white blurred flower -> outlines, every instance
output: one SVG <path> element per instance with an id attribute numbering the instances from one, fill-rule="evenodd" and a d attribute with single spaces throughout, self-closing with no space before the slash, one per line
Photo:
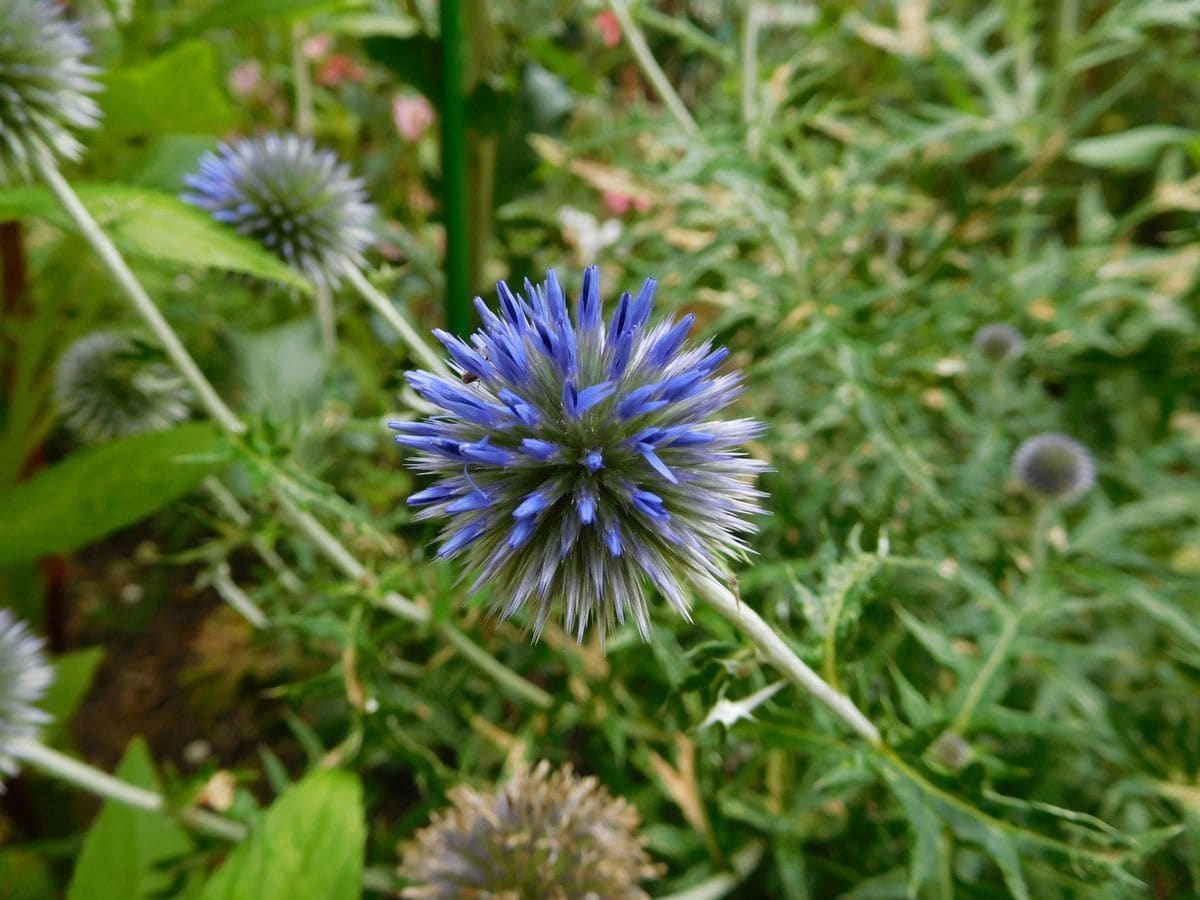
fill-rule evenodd
<path id="1" fill-rule="evenodd" d="M 578 263 L 585 265 L 595 263 L 605 249 L 617 243 L 622 233 L 622 225 L 618 220 L 610 218 L 601 223 L 591 214 L 565 205 L 559 211 L 557 217 L 565 242 L 575 250 Z"/>

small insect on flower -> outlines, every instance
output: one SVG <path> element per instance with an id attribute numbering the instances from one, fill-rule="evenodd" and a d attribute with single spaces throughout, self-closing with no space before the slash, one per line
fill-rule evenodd
<path id="1" fill-rule="evenodd" d="M 1031 438 L 1020 445 L 1013 458 L 1013 475 L 1026 491 L 1042 500 L 1069 503 L 1083 496 L 1093 486 L 1095 479 L 1095 464 L 1087 448 L 1070 437 L 1056 433 L 1044 433 Z"/>
<path id="2" fill-rule="evenodd" d="M 87 442 L 98 443 L 145 432 L 165 429 L 189 418 L 193 395 L 183 378 L 159 358 L 157 350 L 127 333 L 102 331 L 86 335 L 73 343 L 59 361 L 54 384 L 54 396 L 64 421 L 76 435 Z"/>
<path id="3" fill-rule="evenodd" d="M 648 896 L 637 884 L 659 874 L 636 834 L 640 817 L 625 800 L 614 798 L 592 777 L 578 778 L 569 765 L 551 773 L 549 763 L 544 761 L 531 771 L 523 765 L 507 784 L 482 793 L 462 785 L 450 791 L 451 808 L 435 814 L 431 825 L 419 832 L 403 852 L 402 875 L 416 884 L 402 892 L 404 897 L 446 900 L 468 897 L 513 900 L 640 900 Z"/>
<path id="4" fill-rule="evenodd" d="M 331 151 L 318 149 L 310 139 L 291 135 L 271 134 L 223 145 L 201 159 L 198 172 L 184 177 L 189 190 L 182 199 L 210 212 L 213 218 L 248 236 L 318 284 L 334 288 L 347 273 L 364 265 L 363 251 L 374 240 L 370 226 L 375 212 L 367 200 L 363 184 Z"/>
<path id="5" fill-rule="evenodd" d="M 975 333 L 972 344 L 983 358 L 995 365 L 1011 361 L 1020 356 L 1024 345 L 1024 338 L 1016 328 L 1006 323 L 994 323 L 982 327 Z"/>
<path id="6" fill-rule="evenodd" d="M 529 603 L 535 607 L 533 629 L 539 633 L 554 609 L 565 608 L 564 625 L 581 639 L 592 620 L 600 631 L 631 614 L 644 638 L 650 630 L 644 583 L 653 583 L 680 614 L 689 615 L 685 583 L 696 574 L 722 577 L 722 563 L 749 551 L 741 536 L 754 529 L 747 517 L 760 512 L 761 493 L 752 485 L 763 464 L 746 456 L 741 447 L 762 432 L 761 424 L 747 419 L 719 420 L 713 417 L 741 393 L 741 373 L 716 374 L 728 351 L 705 342 L 690 347 L 684 342 L 693 317 L 650 323 L 655 281 L 649 278 L 636 298 L 623 293 L 607 324 L 601 317 L 598 270 L 587 268 L 573 319 L 554 271 L 540 288 L 526 282 L 524 297 L 499 284 L 500 315 L 475 300 L 484 326 L 468 341 L 435 331 L 461 375 L 458 379 L 418 371 L 406 373 L 413 390 L 444 412 L 423 421 L 390 423 L 400 443 L 417 450 L 412 467 L 438 477 L 434 484 L 408 498 L 421 519 L 446 518 L 439 558 L 462 557 L 479 573 L 472 591 L 490 584 L 498 611 L 507 618 Z"/>
<path id="7" fill-rule="evenodd" d="M 53 679 L 53 672 L 44 655 L 44 642 L 30 632 L 26 624 L 16 619 L 8 610 L 0 609 L 0 775 L 14 775 L 17 770 L 15 760 L 6 752 L 15 738 L 36 738 L 50 717 L 35 706 L 45 693 Z M 0 794 L 4 791 L 0 779 Z"/>
<path id="8" fill-rule="evenodd" d="M 31 160 L 38 154 L 77 160 L 83 148 L 71 131 L 94 127 L 99 120 L 99 107 L 89 95 L 100 88 L 93 78 L 97 70 L 81 61 L 91 48 L 74 23 L 63 19 L 61 4 L 47 0 L 0 0 L 0 186 L 29 177 Z"/>

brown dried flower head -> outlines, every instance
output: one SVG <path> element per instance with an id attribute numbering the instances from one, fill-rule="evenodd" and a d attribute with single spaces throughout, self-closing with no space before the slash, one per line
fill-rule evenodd
<path id="1" fill-rule="evenodd" d="M 405 898 L 476 898 L 482 900 L 626 900 L 649 897 L 637 883 L 658 874 L 636 833 L 640 821 L 635 808 L 622 799 L 613 797 L 594 777 L 576 777 L 569 764 L 553 772 L 544 760 L 531 770 L 523 764 L 506 784 L 481 793 L 463 784 L 449 792 L 452 806 L 435 814 L 431 823 L 403 849 L 402 874 L 415 884 L 404 891 Z"/>

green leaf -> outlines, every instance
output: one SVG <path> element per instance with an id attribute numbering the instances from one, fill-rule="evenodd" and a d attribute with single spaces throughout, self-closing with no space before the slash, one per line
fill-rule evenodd
<path id="1" fill-rule="evenodd" d="M 46 741 L 53 743 L 63 733 L 90 687 L 97 669 L 105 655 L 104 647 L 97 646 L 60 655 L 54 659 L 55 677 L 39 707 L 52 716 L 52 722 L 46 731 Z"/>
<path id="2" fill-rule="evenodd" d="M 0 885 L 4 886 L 0 896 L 7 900 L 44 900 L 55 895 L 55 884 L 48 865 L 35 853 L 20 847 L 10 847 L 0 850 Z"/>
<path id="3" fill-rule="evenodd" d="M 161 869 L 163 863 L 190 851 L 192 844 L 186 832 L 165 815 L 136 809 L 114 801 L 107 801 L 86 837 L 68 889 L 67 900 L 134 900 L 138 898 L 165 895 L 172 886 L 171 874 Z M 143 788 L 157 791 L 161 789 L 149 752 L 143 740 L 139 737 L 132 740 L 116 773 L 118 778 Z"/>
<path id="4" fill-rule="evenodd" d="M 1200 132 L 1169 125 L 1146 125 L 1115 134 L 1084 139 L 1076 142 L 1067 152 L 1068 158 L 1085 165 L 1103 169 L 1134 170 L 1148 168 L 1161 150 L 1168 146 L 1200 141 Z"/>
<path id="5" fill-rule="evenodd" d="M 352 774 L 343 771 L 323 770 L 312 773 L 278 799 L 267 812 L 261 824 L 244 844 L 239 845 L 204 887 L 200 900 L 356 900 L 360 896 L 366 833 L 360 784 Z"/>
<path id="6" fill-rule="evenodd" d="M 179 45 L 159 56 L 139 65 L 111 71 L 106 77 L 102 98 L 104 130 L 121 138 L 177 132 L 220 134 L 230 129 L 234 120 L 231 107 L 219 86 L 221 82 L 214 49 L 210 43 L 194 40 Z"/>
<path id="7" fill-rule="evenodd" d="M 320 406 L 326 371 L 326 365 L 316 325 L 310 317 L 291 321 L 257 333 L 235 336 L 235 344 L 242 380 L 247 392 L 246 407 L 249 412 L 269 415 L 280 421 L 297 419 L 316 411 Z"/>
<path id="8" fill-rule="evenodd" d="M 186 204 L 173 194 L 118 184 L 85 184 L 74 186 L 84 204 L 122 251 L 134 256 L 190 267 L 208 267 L 243 273 L 280 282 L 305 293 L 312 289 L 308 281 L 255 242 L 216 222 L 200 210 Z M 45 188 L 37 185 L 25 185 L 0 192 L 0 221 L 31 215 L 46 219 L 64 228 L 72 228 L 72 224 Z"/>
<path id="9" fill-rule="evenodd" d="M 40 471 L 32 478 L 0 496 L 0 565 L 73 550 L 144 518 L 188 491 L 204 477 L 229 463 L 219 451 L 224 440 L 213 425 L 206 423 L 188 423 L 168 430 L 148 433 L 77 451 L 64 461 Z"/>
<path id="10" fill-rule="evenodd" d="M 356 8 L 363 5 L 363 0 L 231 0 L 216 0 L 192 22 L 188 29 L 192 33 L 251 22 L 260 23 L 270 19 L 298 19 L 321 13 Z"/>

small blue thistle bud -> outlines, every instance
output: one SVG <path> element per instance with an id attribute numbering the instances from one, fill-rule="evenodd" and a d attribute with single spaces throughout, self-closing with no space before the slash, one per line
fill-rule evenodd
<path id="1" fill-rule="evenodd" d="M 412 466 L 438 479 L 408 499 L 421 519 L 446 518 L 439 558 L 462 556 L 479 573 L 472 592 L 489 585 L 505 618 L 530 603 L 536 608 L 533 630 L 539 632 L 555 608 L 565 607 L 564 626 L 581 640 L 593 619 L 600 631 L 631 614 L 644 638 L 650 633 L 644 583 L 652 583 L 681 615 L 689 615 L 685 582 L 698 573 L 722 578 L 722 563 L 749 551 L 741 535 L 754 530 L 747 517 L 760 512 L 761 493 L 752 485 L 763 464 L 746 456 L 740 448 L 763 431 L 755 420 L 712 418 L 741 393 L 741 373 L 716 374 L 728 352 L 707 342 L 688 347 L 684 340 L 693 319 L 650 322 L 655 280 L 648 279 L 636 298 L 625 292 L 607 321 L 602 318 L 598 269 L 587 268 L 573 317 L 554 271 L 539 288 L 526 281 L 524 297 L 499 284 L 499 314 L 475 300 L 484 326 L 467 341 L 435 331 L 463 378 L 459 380 L 419 371 L 406 373 L 413 390 L 444 412 L 423 421 L 390 423 L 399 443 L 417 450 Z"/>
<path id="2" fill-rule="evenodd" d="M 43 641 L 32 634 L 26 624 L 15 618 L 8 610 L 0 609 L 0 776 L 17 774 L 16 761 L 6 751 L 12 740 L 18 738 L 37 738 L 49 716 L 34 706 L 45 694 L 53 679 L 53 671 L 45 658 Z M 3 793 L 3 783 L 0 779 L 0 793 Z"/>
<path id="3" fill-rule="evenodd" d="M 374 238 L 370 226 L 375 211 L 368 203 L 363 184 L 331 151 L 318 149 L 310 139 L 291 135 L 270 134 L 221 146 L 201 159 L 198 172 L 184 177 L 190 192 L 181 195 L 185 201 L 208 211 L 218 221 L 235 228 L 320 285 L 335 287 L 350 270 L 364 266 L 363 251 Z"/>
<path id="4" fill-rule="evenodd" d="M 432 823 L 417 834 L 403 852 L 402 875 L 416 884 L 403 891 L 403 897 L 450 900 L 467 897 L 560 900 L 595 897 L 617 900 L 641 900 L 648 897 L 637 882 L 659 875 L 636 834 L 640 821 L 636 810 L 624 800 L 615 798 L 592 777 L 578 778 L 568 765 L 552 773 L 545 760 L 531 771 L 523 765 L 506 785 L 481 793 L 462 785 L 450 791 L 451 807 L 434 815 Z"/>
<path id="5" fill-rule="evenodd" d="M 1013 459 L 1013 475 L 1027 492 L 1042 500 L 1069 503 L 1081 497 L 1093 486 L 1095 479 L 1095 465 L 1090 453 L 1083 445 L 1071 438 L 1057 433 L 1044 433 L 1026 440 L 1017 450 Z"/>
<path id="6" fill-rule="evenodd" d="M 55 158 L 78 159 L 83 148 L 71 131 L 96 126 L 100 110 L 90 95 L 99 89 L 92 77 L 97 70 L 81 61 L 91 48 L 74 23 L 64 19 L 59 4 L 50 0 L 0 0 L 0 186 L 30 177 L 30 161 L 39 153 Z"/>
<path id="7" fill-rule="evenodd" d="M 994 323 L 982 327 L 974 334 L 973 346 L 987 361 L 997 365 L 1009 362 L 1020 356 L 1024 346 L 1024 338 L 1016 328 L 1006 323 Z"/>
<path id="8" fill-rule="evenodd" d="M 89 334 L 75 341 L 64 354 L 58 365 L 54 385 L 54 396 L 64 422 L 83 441 L 101 443 L 121 437 L 167 428 L 189 418 L 193 395 L 183 378 L 160 359 L 154 348 L 125 333 L 103 331 Z"/>

